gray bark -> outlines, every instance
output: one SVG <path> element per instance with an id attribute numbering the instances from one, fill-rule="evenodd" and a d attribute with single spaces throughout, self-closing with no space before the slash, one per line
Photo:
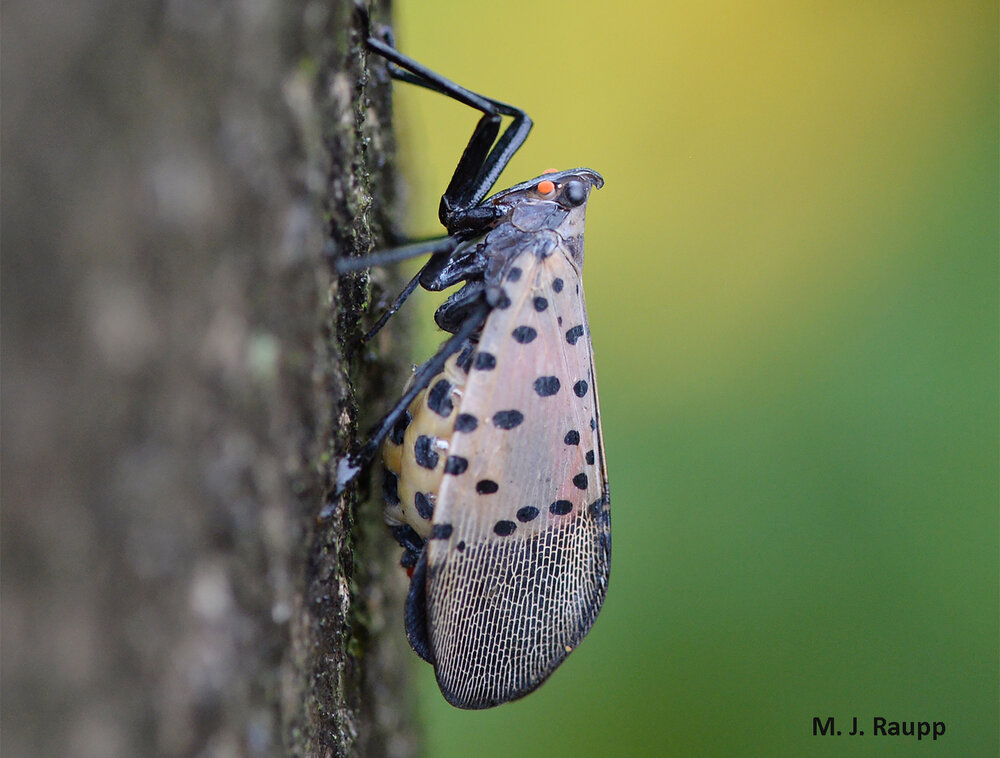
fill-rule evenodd
<path id="1" fill-rule="evenodd" d="M 378 245 L 392 198 L 389 82 L 367 76 L 354 7 L 346 0 L 199 3 L 186 0 L 18 0 L 3 8 L 2 239 L 2 582 L 3 754 L 7 756 L 410 755 L 415 744 L 405 681 L 411 659 L 399 619 L 404 580 L 375 505 L 331 499 L 330 470 L 358 430 L 355 385 L 366 388 L 359 405 L 379 408 L 393 391 L 397 367 L 368 351 L 346 362 L 344 348 L 377 284 L 360 275 L 336 282 L 322 251 L 356 255 Z"/>

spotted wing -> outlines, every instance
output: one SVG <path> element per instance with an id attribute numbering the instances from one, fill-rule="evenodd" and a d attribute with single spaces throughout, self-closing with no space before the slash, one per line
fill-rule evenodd
<path id="1" fill-rule="evenodd" d="M 459 408 L 463 422 L 453 436 L 426 550 L 426 635 L 442 692 L 452 705 L 481 709 L 523 696 L 538 686 L 579 643 L 592 626 L 605 597 L 610 561 L 610 516 L 593 364 L 580 272 L 559 245 L 548 258 L 525 252 L 508 268 L 502 285 L 512 303 L 491 312 L 481 336 Z"/>

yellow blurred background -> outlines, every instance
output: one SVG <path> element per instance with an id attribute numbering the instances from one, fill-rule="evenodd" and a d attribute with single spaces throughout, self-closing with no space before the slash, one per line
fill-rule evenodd
<path id="1" fill-rule="evenodd" d="M 605 609 L 588 639 L 538 693 L 487 713 L 455 711 L 439 696 L 430 666 L 418 665 L 430 756 L 912 756 L 915 738 L 870 735 L 871 719 L 945 721 L 948 732 L 930 750 L 936 755 L 995 756 L 998 730 L 998 111 L 997 4 L 992 2 L 530 2 L 458 3 L 424 0 L 396 5 L 397 47 L 468 88 L 525 108 L 536 128 L 495 189 L 532 177 L 547 167 L 587 166 L 603 173 L 607 185 L 589 201 L 585 275 L 611 481 L 614 540 L 612 580 Z M 436 206 L 478 114 L 425 90 L 396 84 L 396 118 L 408 184 L 408 232 L 438 234 Z M 859 719 L 865 737 L 813 737 L 814 716 Z M 443 335 L 430 328 L 434 299 L 419 297 L 426 330 L 412 360 L 425 359 Z"/>

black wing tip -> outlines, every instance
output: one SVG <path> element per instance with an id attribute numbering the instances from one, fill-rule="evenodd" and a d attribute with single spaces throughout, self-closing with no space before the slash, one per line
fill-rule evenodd
<path id="1" fill-rule="evenodd" d="M 410 580 L 410 586 L 405 607 L 404 615 L 406 634 L 409 644 L 416 654 L 428 663 L 435 665 L 435 660 L 431 649 L 427 627 L 426 596 L 427 552 L 425 547 L 421 551 Z"/>

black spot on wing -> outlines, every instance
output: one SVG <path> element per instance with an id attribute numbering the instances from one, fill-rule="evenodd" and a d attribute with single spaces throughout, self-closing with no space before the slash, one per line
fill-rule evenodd
<path id="1" fill-rule="evenodd" d="M 432 528 L 430 539 L 448 539 L 451 535 L 453 531 L 453 526 L 450 524 L 435 524 Z"/>
<path id="2" fill-rule="evenodd" d="M 571 445 L 578 445 L 580 441 L 580 436 L 578 430 L 571 430 L 564 436 L 564 444 Z"/>
<path id="3" fill-rule="evenodd" d="M 564 287 L 564 281 L 560 278 L 555 278 L 552 283 L 552 289 L 557 293 L 561 292 Z"/>
<path id="4" fill-rule="evenodd" d="M 476 354 L 473 365 L 476 370 L 493 370 L 496 366 L 496 360 L 495 356 L 487 352 L 480 352 Z"/>
<path id="5" fill-rule="evenodd" d="M 517 511 L 516 515 L 517 519 L 523 523 L 529 522 L 536 518 L 539 514 L 539 509 L 533 506 L 524 506 Z"/>
<path id="6" fill-rule="evenodd" d="M 499 486 L 495 481 L 484 479 L 477 482 L 476 487 L 477 494 L 491 494 L 495 493 L 499 490 Z"/>
<path id="7" fill-rule="evenodd" d="M 560 380 L 555 376 L 543 376 L 535 380 L 534 385 L 535 392 L 541 397 L 548 397 L 556 394 L 560 388 Z"/>
<path id="8" fill-rule="evenodd" d="M 558 500 L 550 504 L 549 509 L 552 514 L 557 515 L 564 515 L 570 513 L 573 506 L 571 502 L 567 500 Z"/>
<path id="9" fill-rule="evenodd" d="M 575 345 L 579 339 L 584 333 L 584 327 L 581 325 L 576 325 L 566 331 L 566 340 L 571 345 Z"/>
<path id="10" fill-rule="evenodd" d="M 574 385 L 574 393 L 576 396 L 581 398 L 585 396 L 588 390 L 588 383 L 584 380 L 578 380 Z"/>
<path id="11" fill-rule="evenodd" d="M 457 432 L 465 433 L 474 431 L 478 425 L 478 419 L 473 415 L 465 413 L 457 415 L 454 430 Z"/>
<path id="12" fill-rule="evenodd" d="M 593 450 L 589 450 L 586 454 L 585 458 L 587 463 L 593 465 L 595 461 L 595 456 Z"/>
<path id="13" fill-rule="evenodd" d="M 579 473 L 573 477 L 573 483 L 577 488 L 582 490 L 586 490 L 588 485 L 588 478 L 586 473 Z"/>
<path id="14" fill-rule="evenodd" d="M 521 344 L 527 344 L 533 341 L 537 335 L 537 331 L 531 327 L 526 325 L 522 325 L 515 328 L 512 332 L 513 339 Z"/>
<path id="15" fill-rule="evenodd" d="M 498 428 L 507 430 L 515 428 L 523 422 L 524 416 L 520 411 L 512 409 L 497 412 L 492 419 L 494 425 Z"/>
<path id="16" fill-rule="evenodd" d="M 507 275 L 507 281 L 513 282 L 517 282 L 521 277 L 522 271 L 519 267 L 512 267 L 509 271 Z"/>
<path id="17" fill-rule="evenodd" d="M 500 536 L 508 536 L 514 532 L 516 528 L 516 524 L 514 522 L 506 520 L 496 521 L 493 529 L 494 533 Z"/>
<path id="18" fill-rule="evenodd" d="M 468 460 L 462 456 L 453 455 L 448 457 L 445 464 L 444 471 L 446 474 L 459 475 L 465 472 L 468 467 Z"/>
<path id="19" fill-rule="evenodd" d="M 536 311 L 541 312 L 545 310 L 548 306 L 548 300 L 545 298 L 540 296 L 536 296 L 533 301 L 533 306 Z"/>

